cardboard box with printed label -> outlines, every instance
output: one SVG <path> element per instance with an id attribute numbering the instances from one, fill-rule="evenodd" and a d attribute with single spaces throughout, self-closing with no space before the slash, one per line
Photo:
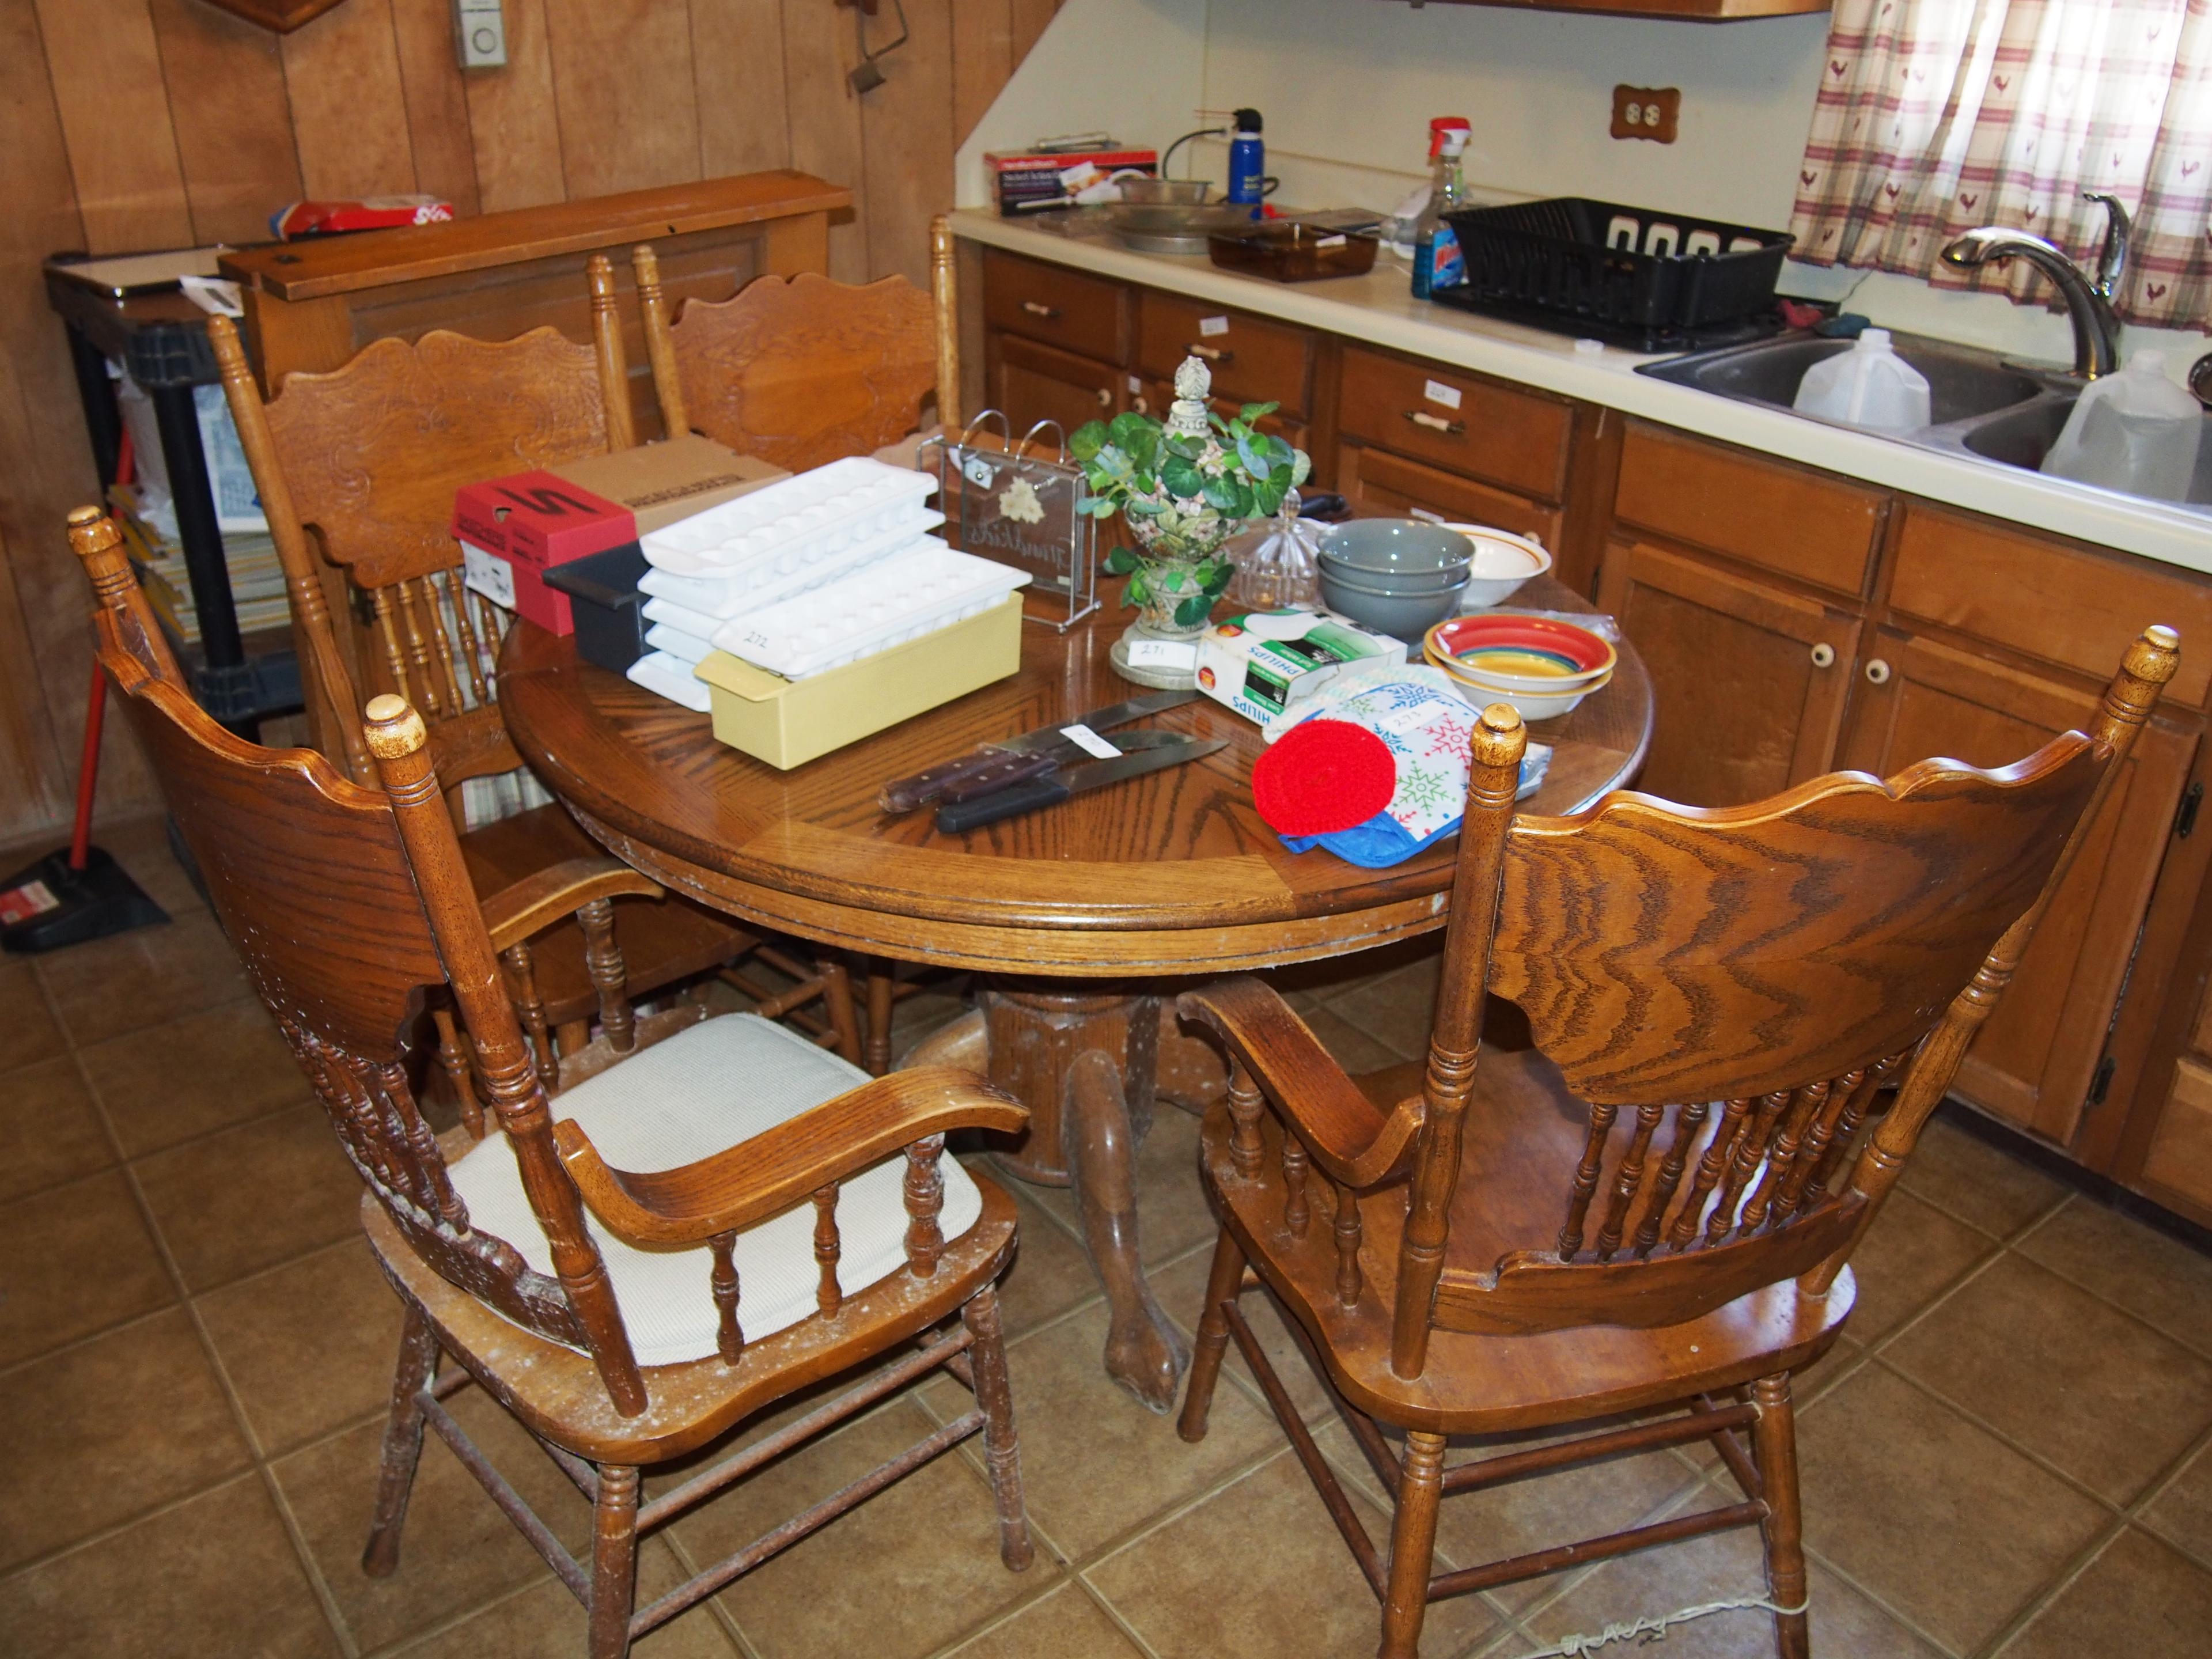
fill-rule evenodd
<path id="1" fill-rule="evenodd" d="M 1248 718 L 1262 723 L 1312 697 L 1348 665 L 1406 659 L 1408 647 L 1403 641 L 1369 630 L 1335 613 L 1291 609 L 1233 616 L 1209 627 L 1198 641 L 1197 689 Z"/>

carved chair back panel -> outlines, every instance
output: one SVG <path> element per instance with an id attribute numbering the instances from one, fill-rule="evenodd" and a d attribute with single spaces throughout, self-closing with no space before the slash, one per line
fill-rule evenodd
<path id="1" fill-rule="evenodd" d="M 692 428 L 737 451 L 797 471 L 882 447 L 917 428 L 922 400 L 936 386 L 936 316 L 931 297 L 897 276 L 855 288 L 806 272 L 789 280 L 763 276 L 725 302 L 687 301 L 669 333 L 688 419 Z"/>

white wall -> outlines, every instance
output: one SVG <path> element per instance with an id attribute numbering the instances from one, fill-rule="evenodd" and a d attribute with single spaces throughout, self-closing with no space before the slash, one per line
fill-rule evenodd
<path id="1" fill-rule="evenodd" d="M 1786 228 L 1826 40 L 1826 14 L 1711 25 L 1386 0 L 1069 0 L 961 154 L 960 203 L 984 204 L 981 150 L 1018 147 L 1041 135 L 1104 125 L 1127 141 L 1161 147 L 1200 122 L 1195 112 L 1252 105 L 1265 113 L 1269 171 L 1281 178 L 1280 199 L 1302 204 L 1391 208 L 1425 177 L 1428 119 L 1464 114 L 1474 125 L 1466 171 L 1471 185 L 1489 197 L 1585 195 L 1780 229 Z M 1914 278 L 1791 264 L 1784 290 L 1850 303 L 1880 323 L 2049 359 L 2069 359 L 2072 338 L 2064 316 L 1990 295 L 1934 290 Z M 1610 138 L 1611 88 L 1622 83 L 1680 88 L 1680 137 L 1672 146 Z M 2203 336 L 2130 329 L 2130 342 L 2168 346 L 2179 368 L 2204 348 Z M 1220 145 L 1194 144 L 1196 171 L 1224 176 Z"/>

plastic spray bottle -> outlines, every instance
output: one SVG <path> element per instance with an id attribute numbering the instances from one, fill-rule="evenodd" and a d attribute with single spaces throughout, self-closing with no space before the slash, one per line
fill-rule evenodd
<path id="1" fill-rule="evenodd" d="M 1465 262 L 1455 235 L 1443 216 L 1464 205 L 1466 198 L 1462 159 L 1471 135 L 1470 123 L 1463 117 L 1439 117 L 1430 122 L 1432 179 L 1430 198 L 1416 223 L 1412 290 L 1414 298 L 1427 299 L 1436 289 L 1458 285 L 1466 280 Z"/>

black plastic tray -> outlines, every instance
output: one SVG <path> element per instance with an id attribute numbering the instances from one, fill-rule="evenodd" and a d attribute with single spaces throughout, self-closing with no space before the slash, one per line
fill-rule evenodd
<path id="1" fill-rule="evenodd" d="M 1793 239 L 1789 234 L 1584 198 L 1565 198 L 1455 212 L 1448 216 L 1467 264 L 1467 298 L 1535 307 L 1546 312 L 1645 330 L 1686 330 L 1746 317 L 1771 306 L 1775 284 Z"/>

